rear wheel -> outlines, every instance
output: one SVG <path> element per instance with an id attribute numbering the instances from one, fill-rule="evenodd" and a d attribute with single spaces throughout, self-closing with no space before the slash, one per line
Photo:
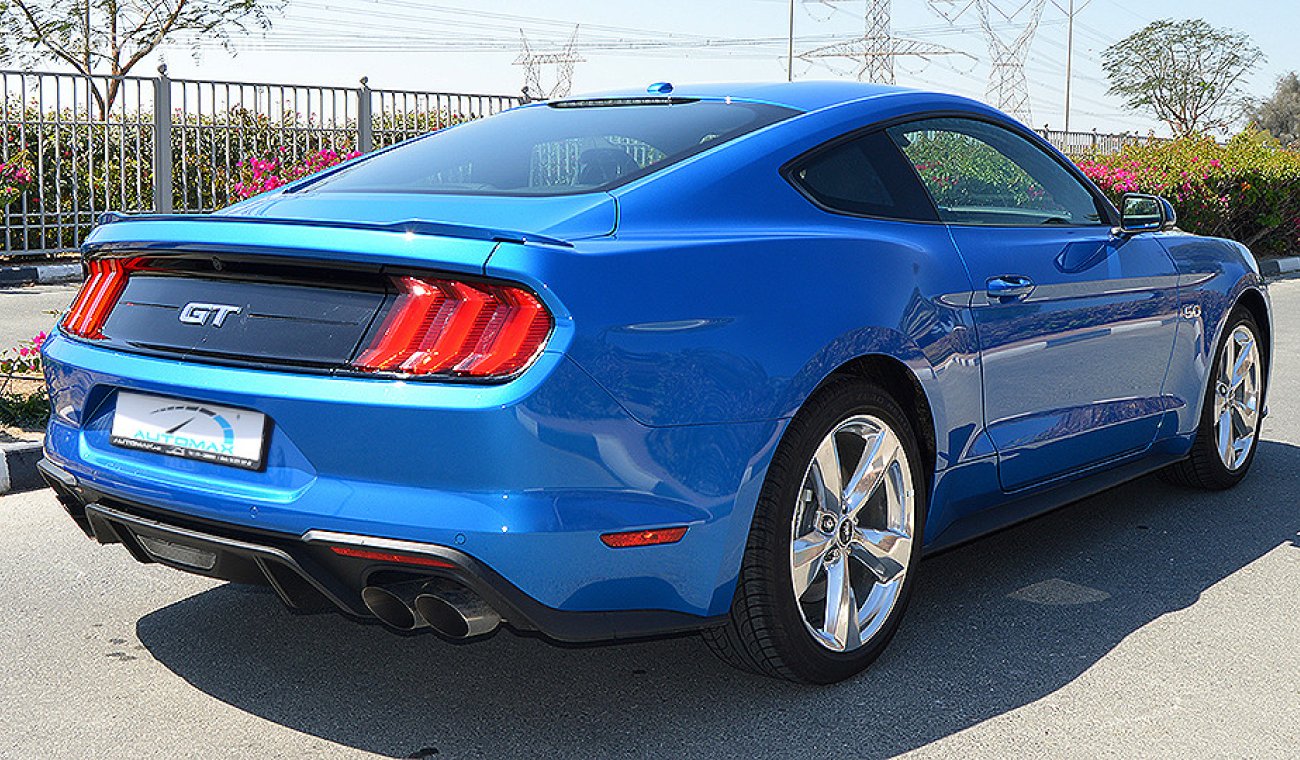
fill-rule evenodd
<path id="1" fill-rule="evenodd" d="M 1220 490 L 1232 487 L 1244 478 L 1254 458 L 1260 429 L 1264 386 L 1264 360 L 1257 325 L 1248 311 L 1239 308 L 1230 317 L 1213 366 L 1196 438 L 1189 457 L 1163 470 L 1161 474 L 1165 480 L 1181 485 L 1210 490 Z"/>
<path id="2" fill-rule="evenodd" d="M 713 650 L 729 663 L 756 672 L 797 681 L 829 683 L 855 675 L 877 657 L 893 635 L 907 602 L 919 555 L 925 498 L 919 448 L 905 414 L 884 390 L 868 382 L 847 378 L 834 380 L 815 395 L 795 417 L 775 455 L 757 507 L 728 624 L 703 634 Z"/>

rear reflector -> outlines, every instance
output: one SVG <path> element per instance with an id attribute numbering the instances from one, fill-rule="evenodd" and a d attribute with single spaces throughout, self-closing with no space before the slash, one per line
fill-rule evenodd
<path id="1" fill-rule="evenodd" d="M 681 540 L 687 530 L 687 526 L 651 530 L 610 533 L 601 535 L 601 541 L 611 548 L 623 548 L 676 543 Z"/>
<path id="2" fill-rule="evenodd" d="M 129 273 L 140 268 L 141 259 L 99 258 L 88 262 L 88 277 L 61 325 L 66 332 L 84 338 L 95 340 L 104 339 L 103 326 L 125 288 Z"/>
<path id="3" fill-rule="evenodd" d="M 374 550 L 343 546 L 330 546 L 331 550 L 338 555 L 355 558 L 440 568 L 455 569 L 456 565 L 448 561 L 433 557 L 399 554 Z"/>
<path id="4" fill-rule="evenodd" d="M 399 294 L 370 345 L 356 358 L 355 367 L 364 371 L 401 373 L 412 375 L 445 375 L 489 378 L 510 376 L 528 366 L 542 350 L 553 324 L 549 312 L 531 292 L 512 286 L 404 276 L 393 278 Z"/>
<path id="5" fill-rule="evenodd" d="M 137 534 L 135 537 L 148 554 L 157 559 L 173 562 L 204 571 L 210 571 L 215 567 L 217 560 L 217 554 L 209 551 L 147 536 Z"/>

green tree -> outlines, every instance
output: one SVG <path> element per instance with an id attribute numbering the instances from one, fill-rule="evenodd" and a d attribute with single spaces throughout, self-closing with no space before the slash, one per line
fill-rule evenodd
<path id="1" fill-rule="evenodd" d="M 1164 19 L 1153 23 L 1106 49 L 1101 59 L 1110 84 L 1110 93 L 1123 97 L 1128 108 L 1149 110 L 1179 137 L 1228 127 L 1240 113 L 1245 97 L 1241 89 L 1241 81 L 1265 57 L 1248 35 L 1214 27 L 1201 19 L 1177 20 Z"/>
<path id="2" fill-rule="evenodd" d="M 1284 145 L 1293 146 L 1300 144 L 1300 77 L 1294 71 L 1278 79 L 1274 94 L 1253 107 L 1248 114 L 1250 121 L 1258 128 L 1268 132 Z"/>
<path id="3" fill-rule="evenodd" d="M 115 77 L 124 76 L 162 43 L 179 35 L 228 44 L 232 33 L 244 32 L 251 26 L 268 27 L 267 9 L 279 6 L 279 0 L 0 0 L 0 61 L 12 61 L 28 66 L 47 61 L 59 61 L 84 75 L 105 74 Z M 117 96 L 121 81 L 113 78 L 104 89 L 92 82 L 91 91 L 101 117 L 107 114 Z"/>

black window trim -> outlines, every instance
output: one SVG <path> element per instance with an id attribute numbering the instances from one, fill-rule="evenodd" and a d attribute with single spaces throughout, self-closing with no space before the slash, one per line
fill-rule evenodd
<path id="1" fill-rule="evenodd" d="M 782 177 L 815 206 L 824 211 L 839 216 L 912 224 L 942 225 L 951 227 L 993 229 L 1072 229 L 1113 228 L 1118 225 L 1118 212 L 1113 205 L 1082 172 L 1078 167 L 1053 148 L 1037 133 L 1012 120 L 1004 120 L 985 114 L 955 109 L 931 109 L 880 120 L 837 136 L 799 154 L 782 165 L 779 171 Z M 895 126 L 940 118 L 959 118 L 977 121 L 1005 129 L 1024 138 L 1081 183 L 1093 199 L 1103 217 L 1097 224 L 1075 224 L 1046 226 L 1018 224 L 977 224 L 943 221 L 936 206 L 934 210 L 937 221 L 878 216 L 851 212 L 827 206 L 813 197 L 802 187 L 795 174 L 802 164 L 822 152 L 871 133 L 886 130 Z M 933 207 L 934 203 L 932 195 L 912 166 L 913 174 Z M 904 153 L 890 137 L 890 143 L 902 158 L 911 166 Z"/>

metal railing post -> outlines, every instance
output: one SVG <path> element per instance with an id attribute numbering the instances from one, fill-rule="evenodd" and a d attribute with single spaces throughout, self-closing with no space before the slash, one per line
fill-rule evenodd
<path id="1" fill-rule="evenodd" d="M 171 137 L 171 82 L 167 75 L 167 68 L 165 64 L 158 67 L 159 76 L 154 79 L 154 136 L 153 207 L 154 213 L 167 214 L 173 212 L 173 159 Z"/>
<path id="2" fill-rule="evenodd" d="M 361 87 L 357 90 L 358 100 L 358 135 L 357 150 L 363 153 L 371 152 L 374 147 L 372 102 L 371 91 L 368 85 L 368 77 L 361 77 L 360 82 Z"/>

